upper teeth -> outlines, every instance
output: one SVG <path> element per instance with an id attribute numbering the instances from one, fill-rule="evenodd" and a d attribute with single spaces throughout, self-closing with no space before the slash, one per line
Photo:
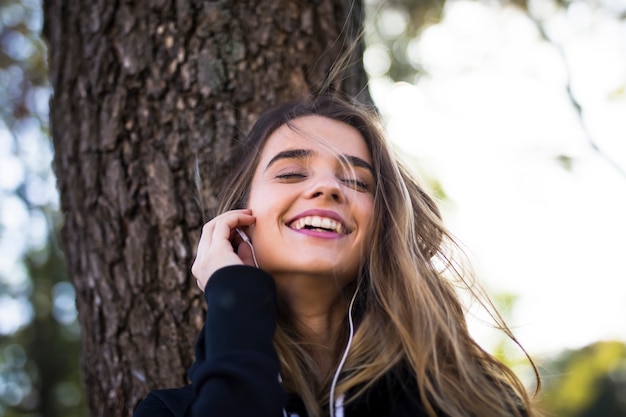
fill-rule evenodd
<path id="1" fill-rule="evenodd" d="M 342 224 L 332 219 L 324 217 L 314 216 L 307 216 L 299 219 L 292 223 L 291 227 L 294 229 L 303 229 L 306 225 L 315 228 L 321 228 L 334 231 L 338 233 L 344 233 L 344 228 Z"/>

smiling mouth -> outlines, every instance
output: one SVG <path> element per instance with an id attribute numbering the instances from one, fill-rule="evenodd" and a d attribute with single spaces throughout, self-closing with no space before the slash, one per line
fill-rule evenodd
<path id="1" fill-rule="evenodd" d="M 339 222 L 330 218 L 318 216 L 305 216 L 307 217 L 302 217 L 292 222 L 289 227 L 296 230 L 312 230 L 324 232 L 332 232 L 340 234 L 348 234 L 351 232 Z"/>

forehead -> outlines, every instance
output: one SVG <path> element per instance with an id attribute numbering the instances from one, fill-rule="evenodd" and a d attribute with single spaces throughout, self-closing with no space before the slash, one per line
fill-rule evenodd
<path id="1" fill-rule="evenodd" d="M 261 154 L 261 166 L 277 153 L 289 149 L 311 149 L 321 154 L 344 155 L 356 156 L 371 164 L 371 156 L 367 144 L 358 130 L 348 124 L 321 116 L 313 115 L 299 118 L 292 120 L 289 125 L 283 125 L 271 134 L 263 147 Z"/>

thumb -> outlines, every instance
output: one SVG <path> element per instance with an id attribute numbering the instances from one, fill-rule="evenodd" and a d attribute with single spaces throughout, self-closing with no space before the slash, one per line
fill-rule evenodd
<path id="1" fill-rule="evenodd" d="M 237 250 L 237 254 L 245 265 L 258 267 L 256 264 L 254 257 L 253 252 L 251 245 L 245 242 L 241 242 L 238 246 Z"/>

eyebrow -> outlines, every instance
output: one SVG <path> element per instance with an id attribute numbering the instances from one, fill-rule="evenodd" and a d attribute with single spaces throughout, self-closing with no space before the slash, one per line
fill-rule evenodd
<path id="1" fill-rule="evenodd" d="M 361 167 L 369 170 L 372 175 L 374 175 L 374 170 L 371 164 L 370 164 L 361 158 L 355 156 L 349 155 L 342 155 L 342 157 L 346 159 L 350 164 L 356 167 Z"/>
<path id="2" fill-rule="evenodd" d="M 313 151 L 306 149 L 294 149 L 282 151 L 275 155 L 268 163 L 265 170 L 269 169 L 273 164 L 282 159 L 305 159 L 313 155 Z"/>
<path id="3" fill-rule="evenodd" d="M 314 155 L 315 151 L 308 149 L 294 149 L 282 151 L 275 155 L 268 163 L 265 170 L 269 169 L 273 164 L 282 159 L 305 159 L 310 157 Z M 374 175 L 374 170 L 371 164 L 370 164 L 361 158 L 356 156 L 342 154 L 341 158 L 346 160 L 350 165 L 357 167 L 361 167 L 369 170 L 372 175 Z"/>

